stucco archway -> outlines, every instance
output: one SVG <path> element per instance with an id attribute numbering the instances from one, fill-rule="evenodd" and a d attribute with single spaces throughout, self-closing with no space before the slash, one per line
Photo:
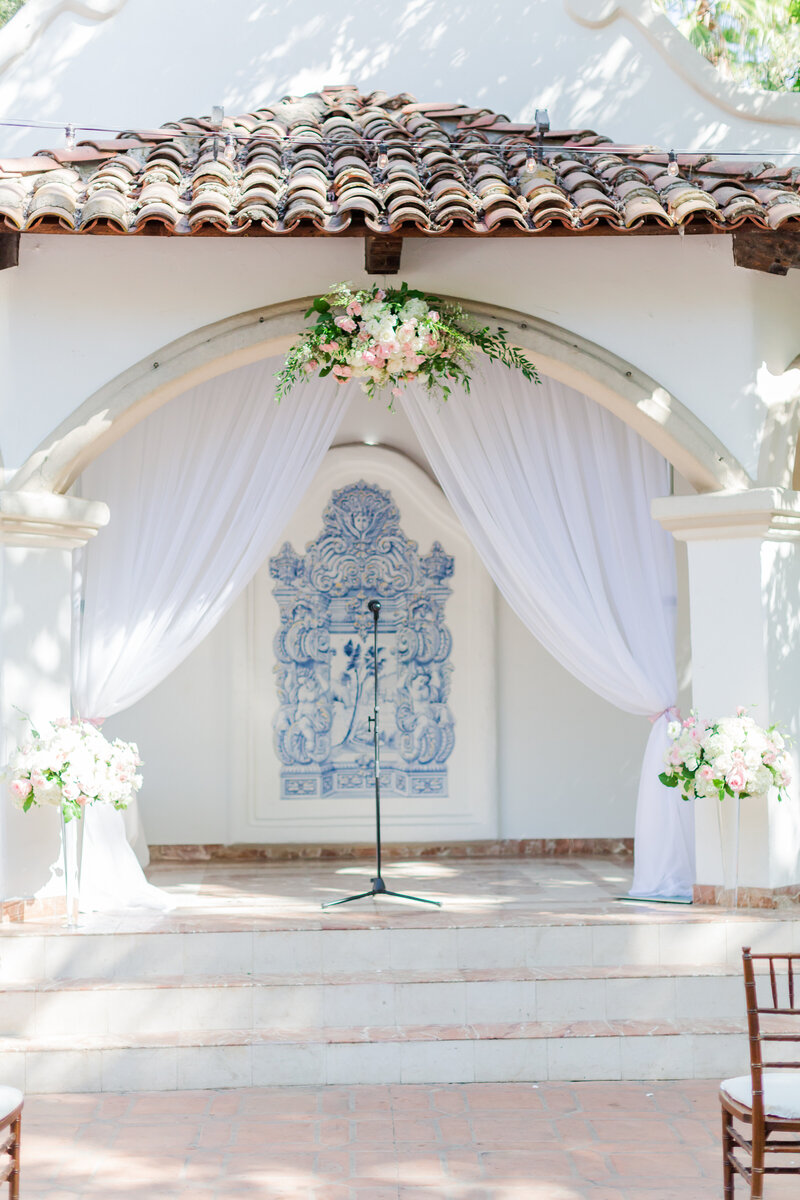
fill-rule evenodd
<path id="1" fill-rule="evenodd" d="M 308 297 L 241 313 L 196 330 L 172 342 L 115 377 L 86 400 L 31 455 L 8 484 L 11 491 L 64 494 L 90 461 L 139 421 L 166 402 L 200 382 L 261 359 L 283 353 L 303 327 Z M 521 312 L 460 300 L 464 308 L 487 325 L 506 328 L 510 341 L 530 354 L 541 373 L 577 389 L 616 414 L 656 448 L 698 491 L 745 490 L 753 483 L 742 466 L 684 404 L 644 373 L 599 345 L 548 322 Z"/>

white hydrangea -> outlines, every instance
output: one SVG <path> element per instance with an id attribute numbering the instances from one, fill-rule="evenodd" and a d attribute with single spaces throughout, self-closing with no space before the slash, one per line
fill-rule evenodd
<path id="1" fill-rule="evenodd" d="M 665 756 L 665 770 L 660 776 L 666 785 L 679 787 L 685 799 L 708 798 L 737 793 L 742 797 L 762 795 L 777 787 L 779 799 L 790 780 L 788 759 L 784 753 L 785 740 L 777 730 L 764 730 L 741 708 L 735 717 L 727 717 L 714 722 L 699 721 L 695 714 L 684 722 L 672 721 L 668 727 L 671 745 Z"/>
<path id="2" fill-rule="evenodd" d="M 141 763 L 137 746 L 116 739 L 111 745 L 94 724 L 77 719 L 73 721 L 62 719 L 52 724 L 47 736 L 36 734 L 13 753 L 5 773 L 13 802 L 20 808 L 27 809 L 34 805 L 48 805 L 61 808 L 67 819 L 80 815 L 84 806 L 93 803 L 106 803 L 124 809 L 143 782 L 136 770 Z"/>

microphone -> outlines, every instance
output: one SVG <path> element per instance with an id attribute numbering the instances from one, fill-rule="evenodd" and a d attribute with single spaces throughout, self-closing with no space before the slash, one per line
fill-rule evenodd
<path id="1" fill-rule="evenodd" d="M 369 611 L 373 613 L 374 617 L 377 619 L 379 612 L 380 614 L 381 606 L 380 601 L 374 599 L 369 601 L 368 606 Z"/>

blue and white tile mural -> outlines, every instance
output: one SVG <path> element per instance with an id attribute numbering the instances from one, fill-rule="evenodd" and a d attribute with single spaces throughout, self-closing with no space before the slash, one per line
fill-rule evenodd
<path id="1" fill-rule="evenodd" d="M 335 490 L 323 514 L 323 531 L 299 556 L 287 541 L 269 564 L 280 613 L 280 628 L 275 639 L 276 677 L 279 707 L 274 720 L 274 741 L 281 768 L 281 798 L 367 796 L 373 793 L 373 738 L 367 723 L 373 708 L 373 618 L 366 605 L 372 597 L 381 600 L 378 647 L 382 794 L 418 796 L 447 794 L 447 761 L 454 747 L 454 721 L 449 706 L 452 640 L 444 616 L 455 562 L 436 541 L 427 556 L 420 556 L 417 544 L 402 533 L 398 509 L 389 491 L 363 481 Z"/>

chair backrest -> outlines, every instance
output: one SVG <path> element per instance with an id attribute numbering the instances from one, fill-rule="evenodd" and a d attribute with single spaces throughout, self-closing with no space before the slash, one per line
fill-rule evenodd
<path id="1" fill-rule="evenodd" d="M 763 1120 L 763 1070 L 800 1070 L 800 1020 L 795 1031 L 791 1029 L 792 1022 L 785 1019 L 800 1015 L 800 954 L 752 954 L 750 947 L 744 947 L 742 951 L 750 1051 L 753 1121 Z M 799 1044 L 794 1058 L 764 1061 L 763 1049 L 764 1043 Z M 756 964 L 766 964 L 766 971 L 756 974 Z M 762 1016 L 767 1018 L 766 1028 L 762 1027 Z"/>

